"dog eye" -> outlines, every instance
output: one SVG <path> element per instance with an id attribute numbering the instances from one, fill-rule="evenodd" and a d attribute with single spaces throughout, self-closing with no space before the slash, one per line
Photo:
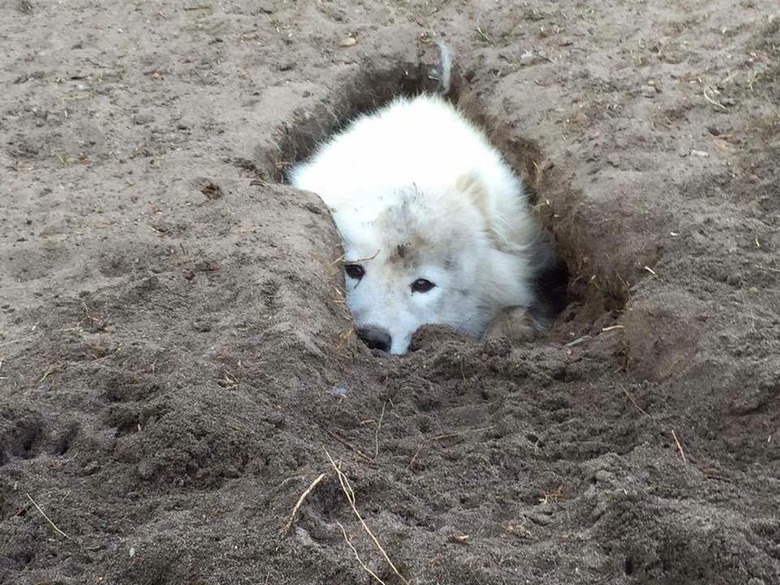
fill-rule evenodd
<path id="1" fill-rule="evenodd" d="M 413 282 L 411 286 L 412 292 L 427 293 L 437 285 L 425 279 L 418 279 Z"/>
<path id="2" fill-rule="evenodd" d="M 364 268 L 358 264 L 345 264 L 345 270 L 346 274 L 351 278 L 356 280 L 360 280 L 364 276 L 365 272 Z"/>

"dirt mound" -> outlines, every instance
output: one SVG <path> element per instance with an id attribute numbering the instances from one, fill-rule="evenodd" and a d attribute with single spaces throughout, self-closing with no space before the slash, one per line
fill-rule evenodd
<path id="1" fill-rule="evenodd" d="M 8 583 L 370 583 L 638 583 L 767 585 L 780 582 L 780 286 L 779 24 L 771 2 L 711 2 L 701 8 L 624 4 L 538 3 L 339 3 L 230 2 L 218 4 L 44 4 L 22 1 L 4 7 L 0 163 L 4 170 L 0 242 L 0 581 Z M 453 100 L 483 126 L 536 193 L 535 207 L 570 270 L 569 304 L 547 336 L 513 346 L 505 337 L 475 343 L 435 326 L 420 331 L 407 358 L 377 357 L 353 338 L 340 291 L 338 236 L 321 202 L 282 183 L 286 166 L 360 111 L 435 84 L 435 30 L 453 47 L 459 69 Z"/>

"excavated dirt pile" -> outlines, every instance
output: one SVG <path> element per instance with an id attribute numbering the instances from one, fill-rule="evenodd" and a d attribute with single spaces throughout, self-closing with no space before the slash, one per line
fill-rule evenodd
<path id="1" fill-rule="evenodd" d="M 0 204 L 0 582 L 11 584 L 263 584 L 472 583 L 762 585 L 780 583 L 780 19 L 772 1 L 670 3 L 305 1 L 123 3 L 21 0 L 0 5 Z M 535 191 L 534 205 L 570 270 L 567 306 L 547 336 L 513 346 L 505 337 L 476 343 L 434 326 L 421 331 L 409 357 L 375 356 L 354 338 L 340 292 L 339 239 L 319 199 L 284 185 L 284 169 L 351 117 L 398 95 L 428 89 L 437 58 L 436 37 L 450 45 L 457 62 L 456 104 L 481 124 Z"/>

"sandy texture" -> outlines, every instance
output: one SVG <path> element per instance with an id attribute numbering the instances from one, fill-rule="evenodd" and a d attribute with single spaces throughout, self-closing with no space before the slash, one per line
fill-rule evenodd
<path id="1" fill-rule="evenodd" d="M 214 3 L 9 0 L 0 6 L 0 197 L 0 582 L 19 584 L 367 584 L 370 570 L 386 583 L 768 585 L 780 582 L 780 21 L 773 0 L 674 2 L 297 2 L 239 0 Z M 408 358 L 377 358 L 354 339 L 339 295 L 338 236 L 319 201 L 279 183 L 286 165 L 351 116 L 394 95 L 427 87 L 436 56 L 433 31 L 449 42 L 459 65 L 457 102 L 479 120 L 539 194 L 536 207 L 571 269 L 570 303 L 547 338 L 512 347 L 504 338 L 476 343 L 434 327 L 422 332 Z M 330 453 L 354 490 L 354 504 L 400 574 L 394 572 L 354 515 L 326 453 Z M 297 500 L 320 474 L 326 475 L 302 503 L 289 530 L 285 529 Z"/>

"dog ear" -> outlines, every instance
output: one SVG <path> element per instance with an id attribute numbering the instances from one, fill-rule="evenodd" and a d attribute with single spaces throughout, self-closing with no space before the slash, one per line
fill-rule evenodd
<path id="1" fill-rule="evenodd" d="M 467 174 L 462 175 L 456 179 L 453 188 L 459 195 L 468 197 L 480 212 L 487 223 L 490 217 L 489 202 L 486 188 L 477 173 L 472 172 Z"/>
<path id="2" fill-rule="evenodd" d="M 497 209 L 491 207 L 491 202 L 487 188 L 478 173 L 470 172 L 457 178 L 453 185 L 457 197 L 466 197 L 472 202 L 483 218 L 484 224 L 484 229 L 497 249 L 506 252 L 515 253 L 528 249 L 538 237 L 538 231 L 535 224 L 528 213 L 520 209 L 508 218 L 499 213 Z"/>
<path id="3" fill-rule="evenodd" d="M 496 226 L 493 222 L 495 214 L 491 212 L 488 191 L 481 178 L 476 172 L 470 172 L 457 178 L 453 186 L 454 191 L 458 197 L 469 199 L 477 209 L 483 219 L 485 231 L 498 248 L 502 248 L 502 239 L 496 230 Z"/>

